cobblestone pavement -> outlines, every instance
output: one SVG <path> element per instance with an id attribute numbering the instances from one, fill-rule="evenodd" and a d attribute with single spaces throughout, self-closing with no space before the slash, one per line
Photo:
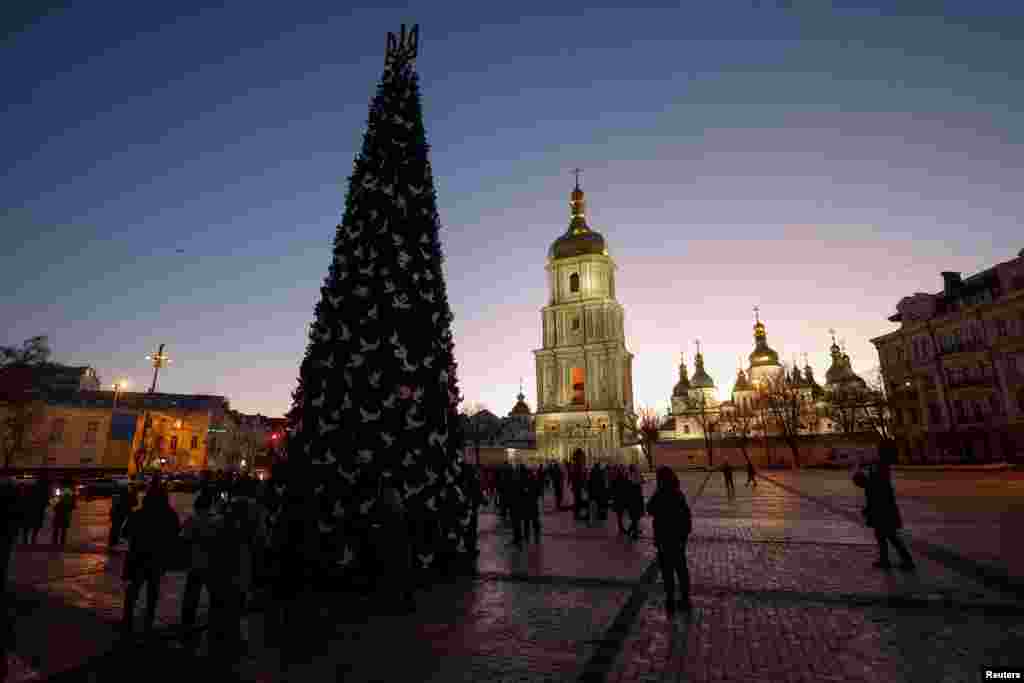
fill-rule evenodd
<path id="1" fill-rule="evenodd" d="M 618 535 L 613 512 L 606 521 L 588 525 L 546 503 L 542 541 L 515 549 L 507 526 L 486 508 L 481 515 L 480 575 L 421 591 L 415 616 L 390 616 L 349 595 L 317 595 L 303 629 L 307 651 L 289 679 L 308 681 L 603 681 L 627 683 L 642 681 L 975 681 L 982 666 L 1024 664 L 1024 604 L 943 563 L 921 556 L 917 574 L 872 569 L 875 549 L 871 532 L 842 512 L 859 512 L 858 490 L 831 473 L 771 473 L 781 486 L 765 481 L 751 492 L 737 476 L 737 498 L 728 501 L 719 475 L 712 475 L 698 498 L 705 473 L 688 473 L 682 477 L 696 517 L 688 552 L 695 608 L 691 615 L 667 619 L 647 518 L 639 542 Z M 51 550 L 15 551 L 14 582 L 38 597 L 37 621 L 59 607 L 79 615 L 78 640 L 91 643 L 94 663 L 108 647 L 100 637 L 120 609 L 119 555 L 91 551 L 104 540 L 85 529 L 63 557 Z M 260 613 L 248 616 L 249 654 L 235 674 L 246 681 L 278 681 L 279 654 L 267 645 Z M 46 647 L 33 648 L 32 618 L 19 623 L 19 657 L 37 670 L 53 671 L 75 665 L 45 660 Z M 943 508 L 909 499 L 903 507 L 909 520 L 930 519 L 940 540 L 945 516 Z M 174 624 L 179 604 L 180 575 L 172 575 L 159 612 L 166 624 Z M 79 669 L 83 680 L 98 670 L 90 664 Z M 823 503 L 796 492 L 805 489 L 824 499 Z M 950 529 L 965 521 L 950 512 Z"/>

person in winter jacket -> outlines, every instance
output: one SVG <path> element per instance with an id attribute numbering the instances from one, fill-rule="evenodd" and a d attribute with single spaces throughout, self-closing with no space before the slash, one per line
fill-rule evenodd
<path id="1" fill-rule="evenodd" d="M 644 512 L 644 504 L 642 488 L 643 480 L 638 467 L 636 464 L 630 466 L 624 487 L 624 494 L 626 498 L 625 506 L 630 519 L 630 525 L 625 534 L 634 539 L 640 538 L 639 521 Z"/>
<path id="2" fill-rule="evenodd" d="M 901 559 L 899 569 L 906 571 L 914 571 L 916 566 L 898 531 L 902 526 L 902 521 L 896 501 L 891 478 L 890 465 L 894 455 L 893 449 L 884 444 L 880 449 L 880 462 L 870 467 L 866 473 L 859 472 L 854 478 L 855 484 L 865 489 L 866 504 L 863 512 L 867 526 L 873 527 L 879 551 L 879 560 L 874 563 L 875 568 L 889 569 L 888 543 L 894 546 Z"/>
<path id="3" fill-rule="evenodd" d="M 43 475 L 34 483 L 24 501 L 24 509 L 23 544 L 35 544 L 38 535 L 44 524 L 46 513 L 50 503 L 51 485 L 45 470 Z"/>
<path id="4" fill-rule="evenodd" d="M 678 478 L 670 468 L 661 465 L 656 473 L 657 489 L 647 504 L 647 510 L 653 519 L 654 537 L 658 560 L 666 591 L 666 609 L 670 616 L 674 614 L 677 604 L 675 600 L 675 578 L 679 578 L 679 606 L 686 611 L 691 609 L 690 596 L 690 581 L 686 558 L 686 543 L 692 528 L 692 516 Z"/>
<path id="5" fill-rule="evenodd" d="M 108 548 L 115 548 L 120 542 L 125 521 L 134 510 L 138 504 L 138 497 L 134 490 L 129 485 L 117 495 L 113 501 L 111 506 L 110 517 L 111 524 L 108 542 Z"/>
<path id="6" fill-rule="evenodd" d="M 72 512 L 77 506 L 76 496 L 74 494 L 73 489 L 70 485 L 66 485 L 62 490 L 60 495 L 54 506 L 53 524 L 52 533 L 52 541 L 53 545 L 61 548 L 65 547 L 68 530 L 71 524 Z"/>
<path id="7" fill-rule="evenodd" d="M 127 584 L 121 629 L 124 634 L 132 633 L 135 607 L 142 584 L 146 583 L 147 597 L 145 620 L 146 633 L 152 633 L 162 577 L 169 563 L 169 553 L 176 543 L 180 526 L 178 516 L 169 503 L 167 492 L 160 481 L 154 481 L 150 485 L 141 508 L 130 515 L 127 524 L 129 547 L 122 575 Z"/>
<path id="8" fill-rule="evenodd" d="M 182 530 L 182 538 L 191 547 L 191 558 L 183 596 L 181 621 L 187 647 L 191 649 L 195 647 L 197 640 L 194 630 L 196 615 L 202 591 L 206 589 L 208 597 L 212 597 L 211 590 L 211 557 L 217 537 L 220 519 L 212 514 L 213 494 L 205 493 L 198 496 L 194 504 L 194 514 L 187 519 Z"/>

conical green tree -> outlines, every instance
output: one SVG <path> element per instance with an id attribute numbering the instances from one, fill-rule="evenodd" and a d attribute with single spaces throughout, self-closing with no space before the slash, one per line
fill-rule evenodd
<path id="1" fill-rule="evenodd" d="M 319 513 L 320 542 L 346 561 L 356 552 L 358 532 L 368 527 L 380 489 L 390 483 L 401 493 L 414 526 L 414 563 L 420 567 L 442 567 L 473 555 L 475 541 L 469 532 L 473 510 L 463 489 L 462 436 L 457 417 L 458 392 L 451 329 L 452 319 L 443 275 L 438 213 L 414 62 L 417 48 L 417 27 L 407 34 L 403 25 L 401 35 L 389 34 L 384 73 L 371 105 L 362 150 L 355 159 L 342 222 L 337 228 L 332 260 L 315 312 L 306 357 L 300 369 L 301 403 L 295 438 L 290 441 L 290 460 L 304 464 Z"/>

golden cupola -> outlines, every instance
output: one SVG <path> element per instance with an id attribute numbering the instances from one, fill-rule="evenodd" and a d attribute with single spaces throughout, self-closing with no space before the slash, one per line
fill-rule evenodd
<path id="1" fill-rule="evenodd" d="M 604 237 L 599 233 L 590 229 L 587 223 L 586 216 L 585 198 L 577 179 L 575 187 L 571 194 L 570 208 L 571 210 L 570 221 L 567 231 L 556 239 L 550 247 L 548 256 L 549 260 L 594 254 L 607 256 L 608 252 Z"/>
<path id="2" fill-rule="evenodd" d="M 756 322 L 754 328 L 755 349 L 749 354 L 750 368 L 764 366 L 780 366 L 777 352 L 770 348 L 767 343 L 766 329 L 764 324 L 759 320 L 759 316 L 755 311 Z"/>

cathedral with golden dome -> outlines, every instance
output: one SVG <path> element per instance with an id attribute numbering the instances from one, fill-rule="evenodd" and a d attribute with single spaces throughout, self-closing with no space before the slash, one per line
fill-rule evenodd
<path id="1" fill-rule="evenodd" d="M 784 381 L 790 386 L 798 388 L 803 399 L 816 410 L 810 411 L 804 430 L 807 434 L 835 432 L 836 427 L 829 418 L 826 399 L 828 394 L 840 389 L 862 391 L 867 389 L 866 382 L 853 371 L 849 355 L 842 350 L 833 337 L 830 351 L 832 364 L 826 374 L 826 386 L 819 385 L 805 355 L 804 366 L 802 370 L 795 361 L 788 370 L 780 361 L 778 352 L 769 346 L 766 327 L 755 306 L 754 347 L 748 357 L 748 366 L 738 368 L 736 378 L 730 390 L 723 392 L 729 398 L 722 398 L 713 378 L 706 371 L 699 341 L 694 361 L 695 369 L 693 376 L 689 376 L 684 356 L 679 367 L 679 378 L 673 389 L 670 401 L 671 408 L 661 425 L 660 437 L 664 439 L 678 439 L 703 438 L 705 425 L 720 423 L 723 413 L 738 410 L 754 410 L 759 392 L 775 382 Z"/>
<path id="2" fill-rule="evenodd" d="M 615 299 L 615 274 L 617 267 L 609 252 L 605 238 L 588 225 L 585 198 L 578 179 L 570 197 L 570 220 L 567 230 L 555 239 L 548 251 L 546 267 L 548 291 L 547 305 L 542 309 L 542 348 L 535 350 L 537 410 L 534 419 L 537 459 L 588 463 L 596 461 L 636 461 L 638 450 L 624 425 L 633 423 L 632 353 L 626 349 L 623 308 Z"/>

